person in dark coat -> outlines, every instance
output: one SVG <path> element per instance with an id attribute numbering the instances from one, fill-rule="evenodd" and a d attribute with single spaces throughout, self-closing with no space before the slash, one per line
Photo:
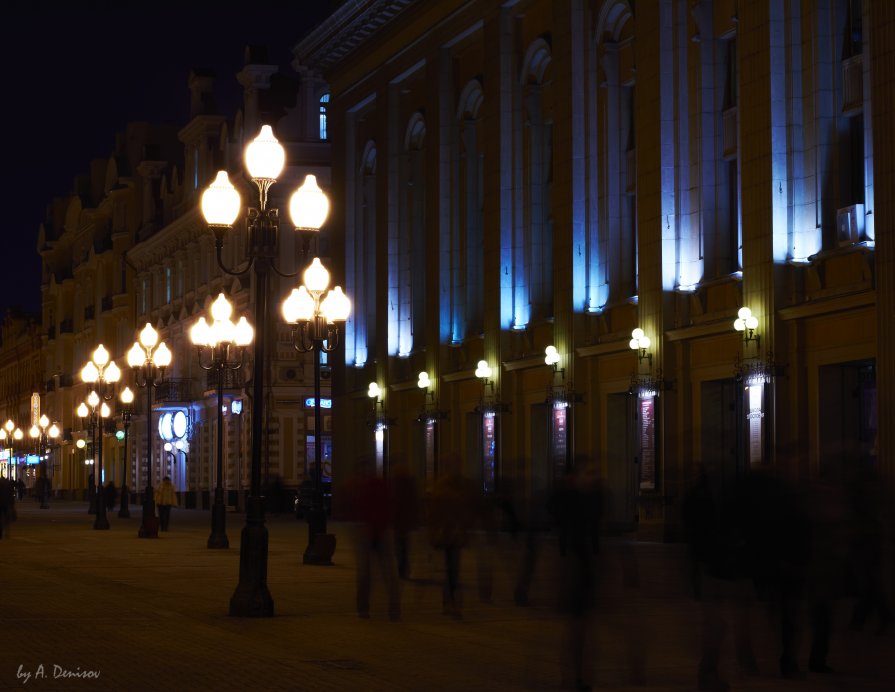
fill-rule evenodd
<path id="1" fill-rule="evenodd" d="M 114 507 L 117 496 L 117 490 L 113 482 L 110 480 L 104 488 L 104 500 L 107 511 L 113 509 Z"/>
<path id="2" fill-rule="evenodd" d="M 602 486 L 594 468 L 588 465 L 581 465 L 559 482 L 548 502 L 548 509 L 554 520 L 559 539 L 560 558 L 559 609 L 567 618 L 566 640 L 563 645 L 563 678 L 577 690 L 590 690 L 584 666 L 591 612 L 594 605 L 596 582 L 596 569 L 595 558 L 600 548 L 599 535 L 604 503 Z"/>
<path id="3" fill-rule="evenodd" d="M 420 501 L 417 481 L 412 475 L 402 461 L 392 465 L 390 478 L 391 510 L 398 574 L 401 579 L 408 579 L 410 575 L 410 542 L 412 532 L 418 528 L 420 519 Z"/>
<path id="4" fill-rule="evenodd" d="M 0 479 L 0 538 L 9 537 L 9 527 L 15 517 L 15 489 L 13 483 L 6 477 Z"/>

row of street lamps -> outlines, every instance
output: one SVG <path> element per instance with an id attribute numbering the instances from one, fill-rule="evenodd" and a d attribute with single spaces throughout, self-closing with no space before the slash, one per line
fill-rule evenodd
<path id="1" fill-rule="evenodd" d="M 239 582 L 230 602 L 231 616 L 273 616 L 273 601 L 266 585 L 268 542 L 261 492 L 261 461 L 263 441 L 264 366 L 266 358 L 271 271 L 282 277 L 296 276 L 282 272 L 275 264 L 278 257 L 279 211 L 268 205 L 268 193 L 285 165 L 285 152 L 267 124 L 245 150 L 245 167 L 258 190 L 259 206 L 247 209 L 248 248 L 246 265 L 240 268 L 225 267 L 221 256 L 225 237 L 240 213 L 241 201 L 225 170 L 220 172 L 201 198 L 201 211 L 214 235 L 217 263 L 225 274 L 240 276 L 254 274 L 252 305 L 257 322 L 254 330 L 244 317 L 232 322 L 232 306 L 222 293 L 211 305 L 211 324 L 201 316 L 189 334 L 198 351 L 200 367 L 216 373 L 218 422 L 217 439 L 217 473 L 209 548 L 227 548 L 222 479 L 222 413 L 224 372 L 243 367 L 246 347 L 256 340 L 253 357 L 253 396 L 250 494 L 241 539 Z M 318 538 L 327 531 L 322 486 L 320 354 L 337 348 L 340 330 L 349 315 L 352 304 L 339 286 L 329 290 L 330 275 L 316 256 L 303 273 L 303 282 L 282 304 L 282 316 L 293 328 L 293 345 L 298 352 L 314 354 L 315 438 L 314 494 L 309 512 L 308 545 L 304 555 L 304 563 L 329 564 L 331 556 Z M 101 343 L 81 371 L 81 378 L 91 389 L 76 411 L 93 440 L 96 465 L 94 477 L 96 507 L 95 530 L 109 529 L 103 490 L 103 434 L 111 400 L 123 373 Z M 152 481 L 152 390 L 158 387 L 172 359 L 171 352 L 150 324 L 145 325 L 126 357 L 135 375 L 135 385 L 146 390 L 147 448 L 146 488 L 143 497 L 143 515 L 138 537 L 158 537 Z M 304 259 L 308 259 L 311 242 L 328 216 L 329 200 L 310 174 L 290 198 L 290 211 L 295 230 L 300 236 Z M 127 429 L 131 418 L 134 394 L 127 386 L 120 394 L 124 424 L 125 455 L 127 459 Z M 0 440 L 21 440 L 23 432 L 10 421 L 0 432 Z M 128 516 L 125 461 L 120 516 Z"/>

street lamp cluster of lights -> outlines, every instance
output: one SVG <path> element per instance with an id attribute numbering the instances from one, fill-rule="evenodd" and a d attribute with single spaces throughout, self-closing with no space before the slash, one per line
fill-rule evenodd
<path id="1" fill-rule="evenodd" d="M 39 461 L 40 476 L 38 489 L 40 500 L 40 509 L 49 509 L 49 501 L 50 483 L 47 468 L 47 464 L 50 448 L 54 446 L 60 434 L 60 429 L 56 423 L 51 423 L 49 418 L 43 413 L 37 423 L 32 426 L 29 433 L 35 444 L 35 448 Z"/>
<path id="2" fill-rule="evenodd" d="M 24 435 L 23 431 L 9 418 L 0 431 L 0 441 L 8 450 L 7 477 L 15 483 L 18 479 L 18 465 L 16 461 L 15 453 L 17 444 L 23 439 Z"/>
<path id="3" fill-rule="evenodd" d="M 253 393 L 251 473 L 250 494 L 241 541 L 239 582 L 230 602 L 230 615 L 260 617 L 273 616 L 273 600 L 266 584 L 268 543 L 261 493 L 261 462 L 263 429 L 264 375 L 268 326 L 270 273 L 291 277 L 276 267 L 279 238 L 279 211 L 268 205 L 268 192 L 285 166 L 285 151 L 268 124 L 245 150 L 245 167 L 258 191 L 258 206 L 247 209 L 247 265 L 238 269 L 225 266 L 222 257 L 224 238 L 240 214 L 241 200 L 226 171 L 221 171 L 202 195 L 201 210 L 215 238 L 217 264 L 225 274 L 238 276 L 253 273 L 254 293 L 252 297 L 256 334 L 252 371 Z M 327 293 L 329 275 L 316 256 L 304 274 L 304 285 L 292 293 L 283 306 L 284 318 L 295 326 L 293 342 L 297 350 L 315 352 L 315 496 L 320 496 L 320 452 L 321 442 L 319 377 L 320 353 L 335 348 L 338 329 L 350 313 L 350 303 L 338 286 Z M 307 259 L 311 242 L 328 216 L 330 202 L 317 184 L 315 176 L 308 174 L 303 184 L 291 196 L 289 208 L 294 227 L 302 241 L 303 256 Z M 325 525 L 314 512 L 309 520 L 309 543 L 304 562 L 314 561 L 316 537 Z"/>
<path id="4" fill-rule="evenodd" d="M 200 366 L 205 370 L 214 372 L 216 376 L 217 400 L 217 467 L 214 502 L 212 509 L 212 529 L 207 544 L 208 548 L 229 548 L 229 542 L 226 532 L 226 510 L 223 494 L 223 390 L 226 371 L 237 371 L 245 362 L 245 348 L 253 342 L 254 331 L 243 315 L 235 324 L 231 319 L 233 307 L 222 292 L 210 307 L 212 322 L 210 326 L 203 315 L 190 329 L 190 339 L 197 348 Z"/>

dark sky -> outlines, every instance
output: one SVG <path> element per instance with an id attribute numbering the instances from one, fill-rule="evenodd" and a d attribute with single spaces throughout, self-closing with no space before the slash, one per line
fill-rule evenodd
<path id="1" fill-rule="evenodd" d="M 198 9 L 191 2 L 115 3 L 64 3 L 7 2 L 0 28 L 0 47 L 5 74 L 0 112 L 3 122 L 4 239 L 7 246 L 0 269 L 0 320 L 12 305 L 40 313 L 40 261 L 36 251 L 38 229 L 50 200 L 70 194 L 75 176 L 86 173 L 91 159 L 109 157 L 117 134 L 129 121 L 145 120 L 185 125 L 189 114 L 188 74 L 193 66 L 214 69 L 218 102 L 224 114 L 231 117 L 239 103 L 240 88 L 234 76 L 242 66 L 246 44 L 267 44 L 271 60 L 288 68 L 291 58 L 290 47 L 341 3 L 330 0 L 309 0 L 203 3 Z"/>

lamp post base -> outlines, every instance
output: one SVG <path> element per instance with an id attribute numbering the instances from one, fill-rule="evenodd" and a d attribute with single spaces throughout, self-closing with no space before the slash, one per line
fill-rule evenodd
<path id="1" fill-rule="evenodd" d="M 129 491 L 126 485 L 122 485 L 121 490 L 121 505 L 118 514 L 118 518 L 130 518 L 129 505 Z"/>
<path id="2" fill-rule="evenodd" d="M 326 512 L 319 492 L 315 491 L 312 507 L 308 511 L 308 544 L 303 555 L 303 564 L 322 565 L 326 566 L 333 565 L 332 558 L 335 548 L 335 535 L 326 533 Z"/>
<path id="3" fill-rule="evenodd" d="M 226 532 L 226 508 L 223 502 L 223 498 L 222 493 L 215 492 L 215 501 L 212 507 L 212 530 L 207 542 L 207 548 L 212 549 L 224 549 L 229 548 L 229 541 Z"/>
<path id="4" fill-rule="evenodd" d="M 155 507 L 153 491 L 152 487 L 147 487 L 144 492 L 142 520 L 138 533 L 138 538 L 158 538 L 159 525 L 159 521 L 155 514 Z"/>
<path id="5" fill-rule="evenodd" d="M 239 582 L 230 601 L 229 615 L 239 617 L 272 617 L 274 613 L 273 600 L 267 587 L 268 532 L 264 524 L 263 499 L 259 496 L 253 496 L 248 499 L 246 523 L 241 532 L 240 557 L 240 571 Z"/>

